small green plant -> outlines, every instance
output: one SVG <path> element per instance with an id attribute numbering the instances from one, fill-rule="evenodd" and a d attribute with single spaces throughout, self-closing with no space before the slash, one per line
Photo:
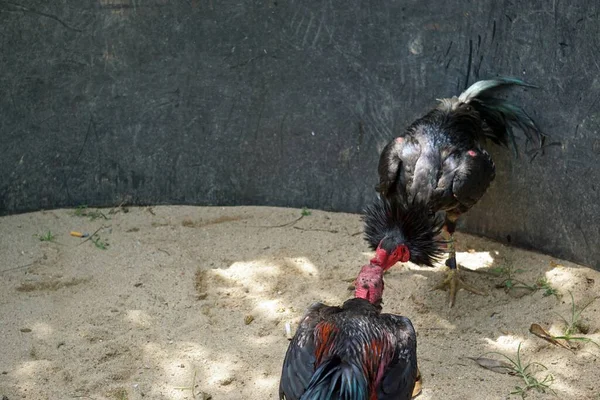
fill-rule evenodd
<path id="1" fill-rule="evenodd" d="M 87 205 L 80 205 L 75 208 L 74 215 L 77 216 L 82 217 L 80 216 L 85 216 L 85 213 L 87 209 Z"/>
<path id="2" fill-rule="evenodd" d="M 529 290 L 533 292 L 538 289 L 537 285 L 529 285 L 519 280 L 515 279 L 515 274 L 525 272 L 521 269 L 515 269 L 512 262 L 506 262 L 505 266 L 493 268 L 491 272 L 496 275 L 504 278 L 502 282 L 496 285 L 497 288 L 504 288 L 506 292 L 510 291 L 517 288 L 524 288 Z"/>
<path id="3" fill-rule="evenodd" d="M 74 213 L 75 216 L 82 217 L 86 217 L 90 218 L 91 221 L 101 218 L 108 220 L 110 219 L 104 213 L 99 210 L 90 210 L 87 205 L 81 205 L 77 207 L 76 206 Z"/>
<path id="4" fill-rule="evenodd" d="M 509 393 L 519 395 L 524 399 L 530 390 L 535 390 L 541 393 L 546 393 L 546 391 L 556 394 L 550 387 L 555 378 L 549 372 L 541 381 L 536 378 L 533 370 L 537 367 L 543 370 L 547 370 L 547 367 L 540 363 L 536 362 L 532 362 L 525 364 L 521 358 L 520 350 L 522 343 L 519 343 L 515 359 L 498 352 L 491 352 L 485 354 L 496 354 L 502 356 L 510 363 L 513 374 L 523 379 L 524 385 L 521 386 L 517 385 L 513 391 Z"/>
<path id="5" fill-rule="evenodd" d="M 91 240 L 98 249 L 105 250 L 108 248 L 109 244 L 107 241 L 102 239 L 99 235 L 96 234 L 91 237 Z"/>
<path id="6" fill-rule="evenodd" d="M 32 359 L 34 360 L 38 360 L 39 358 L 39 356 L 36 347 L 31 347 L 29 354 Z"/>
<path id="7" fill-rule="evenodd" d="M 497 288 L 504 288 L 506 292 L 516 289 L 521 288 L 529 290 L 532 292 L 539 290 L 543 290 L 542 295 L 545 297 L 553 295 L 558 298 L 558 291 L 553 287 L 547 279 L 543 277 L 537 280 L 537 282 L 533 284 L 528 284 L 515 278 L 516 274 L 524 272 L 522 269 L 515 269 L 512 262 L 507 262 L 504 266 L 491 269 L 491 272 L 497 276 L 504 278 L 502 282 L 496 285 Z"/>
<path id="8" fill-rule="evenodd" d="M 301 215 L 304 216 L 309 216 L 311 215 L 311 211 L 306 208 L 308 207 L 303 207 L 301 211 Z"/>
<path id="9" fill-rule="evenodd" d="M 570 335 L 576 332 L 580 317 L 582 312 L 598 298 L 596 297 L 591 300 L 578 310 L 577 309 L 572 292 L 570 290 L 569 293 L 572 301 L 571 308 L 571 312 L 570 321 L 567 321 L 561 314 L 556 314 L 565 322 L 566 326 L 564 333 L 566 335 Z"/>
<path id="10" fill-rule="evenodd" d="M 598 299 L 598 297 L 594 297 L 578 310 L 571 291 L 569 291 L 570 296 L 572 301 L 571 307 L 571 311 L 570 320 L 568 320 L 560 314 L 556 313 L 563 321 L 565 323 L 565 327 L 562 336 L 553 336 L 554 339 L 563 339 L 567 341 L 573 341 L 590 342 L 594 344 L 600 348 L 600 345 L 591 339 L 586 337 L 578 336 L 574 336 L 574 334 L 581 331 L 581 315 L 585 309 Z"/>
<path id="11" fill-rule="evenodd" d="M 53 242 L 55 240 L 55 236 L 49 229 L 48 232 L 44 234 L 40 235 L 33 235 L 35 236 L 41 241 Z"/>
<path id="12" fill-rule="evenodd" d="M 545 278 L 540 278 L 536 283 L 537 287 L 542 290 L 543 290 L 542 294 L 545 298 L 546 297 L 553 295 L 558 298 L 558 291 L 556 288 L 552 287 L 549 281 Z"/>
<path id="13" fill-rule="evenodd" d="M 122 388 L 119 388 L 112 390 L 110 393 L 114 399 L 119 400 L 127 400 L 129 399 L 128 394 L 126 389 Z"/>

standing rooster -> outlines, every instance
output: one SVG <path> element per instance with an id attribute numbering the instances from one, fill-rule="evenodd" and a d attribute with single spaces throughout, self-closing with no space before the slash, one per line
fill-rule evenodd
<path id="1" fill-rule="evenodd" d="M 495 177 L 495 166 L 489 154 L 481 146 L 487 139 L 507 147 L 510 141 L 517 152 L 515 139 L 512 128 L 516 127 L 523 131 L 528 141 L 537 142 L 541 147 L 544 137 L 530 117 L 520 108 L 503 99 L 494 96 L 497 89 L 510 86 L 533 87 L 517 79 L 499 78 L 476 82 L 458 97 L 442 99 L 437 107 L 415 122 L 400 136 L 392 140 L 382 151 L 379 162 L 379 183 L 376 188 L 382 197 L 366 210 L 365 221 L 365 236 L 371 247 L 376 250 L 376 257 L 372 262 L 387 269 L 399 261 L 404 262 L 409 260 L 422 265 L 431 265 L 436 253 L 434 248 L 441 244 L 435 240 L 435 213 L 445 211 L 444 229 L 447 233 L 449 257 L 446 264 L 450 269 L 446 278 L 435 289 L 450 289 L 450 306 L 454 305 L 456 293 L 461 288 L 480 295 L 485 293 L 465 282 L 459 274 L 453 238 L 458 218 L 476 204 L 483 195 Z M 418 221 L 411 220 L 409 224 L 402 208 L 407 208 L 411 214 L 418 215 Z M 430 212 L 421 212 L 424 206 Z"/>
<path id="2" fill-rule="evenodd" d="M 417 379 L 416 336 L 410 320 L 400 316 L 380 313 L 383 288 L 383 270 L 380 266 L 366 265 L 361 270 L 355 284 L 355 298 L 348 300 L 340 307 L 327 306 L 318 302 L 309 308 L 288 348 L 283 365 L 279 391 L 280 399 L 291 400 L 406 400 L 410 399 Z"/>

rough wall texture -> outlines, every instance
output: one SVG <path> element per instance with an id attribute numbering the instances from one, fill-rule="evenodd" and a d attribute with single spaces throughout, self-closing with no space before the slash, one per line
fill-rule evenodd
<path id="1" fill-rule="evenodd" d="M 547 252 L 600 268 L 600 100 L 600 3 L 590 0 L 513 2 L 509 1 L 417 0 L 375 2 L 358 1 L 113 0 L 81 1 L 0 0 L 0 214 L 84 204 L 93 205 L 136 204 L 265 205 L 298 206 L 357 212 L 373 196 L 378 152 L 393 135 L 435 104 L 435 98 L 454 95 L 479 78 L 501 75 L 522 77 L 543 87 L 539 90 L 515 91 L 510 95 L 522 103 L 556 144 L 530 163 L 528 156 L 516 159 L 503 149 L 492 148 L 499 172 L 492 188 L 464 220 L 463 229 Z"/>

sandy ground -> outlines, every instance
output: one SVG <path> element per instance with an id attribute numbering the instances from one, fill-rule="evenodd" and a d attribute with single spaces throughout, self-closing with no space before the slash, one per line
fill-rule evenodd
<path id="1" fill-rule="evenodd" d="M 259 207 L 208 208 L 192 207 L 158 207 L 102 210 L 108 219 L 77 216 L 73 210 L 56 210 L 0 218 L 0 398 L 5 399 L 209 399 L 276 399 L 281 363 L 288 343 L 283 330 L 286 322 L 296 323 L 306 307 L 318 299 L 336 305 L 350 296 L 349 283 L 370 255 L 360 233 L 361 223 L 358 215 L 314 211 L 300 220 L 301 210 Z M 564 325 L 556 312 L 570 318 L 570 290 L 579 306 L 598 294 L 600 273 L 581 266 L 458 233 L 459 263 L 483 271 L 512 267 L 517 280 L 532 284 L 544 276 L 561 296 L 544 296 L 544 291 L 505 290 L 494 287 L 504 279 L 481 273 L 467 273 L 466 278 L 489 292 L 487 297 L 460 292 L 455 308 L 448 309 L 446 292 L 428 290 L 442 278 L 443 268 L 422 268 L 411 265 L 398 265 L 387 274 L 384 311 L 409 316 L 417 329 L 419 362 L 424 379 L 421 399 L 503 399 L 522 382 L 520 378 L 483 369 L 470 359 L 495 350 L 513 357 L 520 342 L 523 360 L 543 363 L 554 378 L 552 388 L 558 396 L 530 392 L 528 398 L 600 399 L 600 349 L 592 343 L 580 343 L 576 350 L 557 347 L 529 334 L 530 324 L 537 323 L 558 334 Z M 600 299 L 584 310 L 582 321 L 588 337 L 600 342 Z M 99 245 L 107 241 L 107 249 L 98 248 L 92 241 L 69 236 L 71 229 L 92 233 L 101 227 Z M 39 240 L 49 229 L 55 236 L 54 241 Z"/>

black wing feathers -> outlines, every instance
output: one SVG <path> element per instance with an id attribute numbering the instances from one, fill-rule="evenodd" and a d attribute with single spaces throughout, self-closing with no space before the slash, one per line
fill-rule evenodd
<path id="1" fill-rule="evenodd" d="M 454 196 L 460 205 L 460 212 L 464 212 L 474 206 L 484 194 L 495 177 L 495 166 L 489 154 L 484 150 L 471 150 L 464 153 L 453 180 L 452 189 Z"/>
<path id="2" fill-rule="evenodd" d="M 391 332 L 395 333 L 396 341 L 396 345 L 394 357 L 384 374 L 378 393 L 378 400 L 407 400 L 411 398 L 417 376 L 416 334 L 413 326 L 410 320 L 405 317 L 389 314 L 383 314 L 382 317 L 385 321 Z"/>
<path id="3" fill-rule="evenodd" d="M 322 314 L 325 309 L 335 307 L 329 307 L 321 303 L 314 303 L 307 311 L 303 317 L 299 326 L 287 350 L 282 369 L 282 374 L 280 382 L 279 393 L 280 399 L 293 400 L 299 400 L 301 396 L 304 392 L 315 370 L 315 353 L 314 330 L 316 326 L 322 319 Z M 335 309 L 341 310 L 337 306 Z"/>

